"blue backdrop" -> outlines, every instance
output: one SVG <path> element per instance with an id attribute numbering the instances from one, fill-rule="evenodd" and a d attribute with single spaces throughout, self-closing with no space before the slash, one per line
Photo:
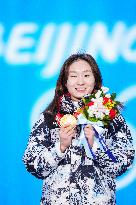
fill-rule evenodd
<path id="1" fill-rule="evenodd" d="M 80 51 L 85 51 L 91 53 L 96 59 L 102 72 L 104 81 L 104 85 L 110 87 L 111 92 L 116 92 L 119 100 L 125 101 L 126 107 L 123 113 L 130 127 L 134 140 L 134 145 L 136 149 L 136 113 L 135 109 L 136 105 L 136 18 L 135 11 L 136 5 L 135 0 L 124 1 L 110 0 L 112 1 L 100 0 L 71 0 L 67 1 L 63 0 L 50 1 L 42 0 L 6 0 L 4 1 L 0 0 L 0 85 L 1 91 L 0 98 L 0 114 L 1 118 L 0 123 L 1 136 L 0 159 L 1 164 L 0 171 L 0 205 L 38 205 L 41 194 L 42 181 L 37 179 L 26 172 L 25 168 L 22 162 L 22 157 L 27 143 L 30 130 L 39 113 L 45 108 L 52 98 L 59 70 L 63 62 L 70 54 Z M 117 180 L 117 205 L 129 205 L 136 204 L 136 159 L 132 168 L 125 174 Z"/>

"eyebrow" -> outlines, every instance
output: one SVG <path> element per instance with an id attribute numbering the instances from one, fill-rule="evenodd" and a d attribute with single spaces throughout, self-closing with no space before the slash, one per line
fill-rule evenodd
<path id="1" fill-rule="evenodd" d="M 90 70 L 85 70 L 82 72 L 93 72 Z M 69 71 L 69 73 L 77 73 L 77 71 Z"/>

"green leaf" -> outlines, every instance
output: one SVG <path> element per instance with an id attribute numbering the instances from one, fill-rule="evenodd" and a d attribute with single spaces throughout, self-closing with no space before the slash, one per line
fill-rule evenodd
<path id="1" fill-rule="evenodd" d="M 116 97 L 116 93 L 112 93 L 111 95 L 111 99 L 114 100 Z"/>
<path id="2" fill-rule="evenodd" d="M 88 111 L 88 106 L 85 106 L 83 112 L 84 116 L 88 119 L 89 113 L 88 115 L 87 109 Z"/>
<path id="3" fill-rule="evenodd" d="M 85 103 L 86 102 L 84 97 L 83 99 L 82 97 L 83 102 Z"/>
<path id="4" fill-rule="evenodd" d="M 100 120 L 93 117 L 88 117 L 88 120 L 94 122 L 96 122 Z"/>

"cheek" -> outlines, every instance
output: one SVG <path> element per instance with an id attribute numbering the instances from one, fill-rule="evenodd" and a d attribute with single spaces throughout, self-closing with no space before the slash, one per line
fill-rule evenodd
<path id="1" fill-rule="evenodd" d="M 86 84 L 91 87 L 93 87 L 95 85 L 95 81 L 91 79 L 87 81 Z"/>
<path id="2" fill-rule="evenodd" d="M 67 80 L 67 85 L 66 83 L 67 87 L 70 87 L 74 85 L 75 83 L 75 81 L 71 79 L 72 80 Z"/>
<path id="3" fill-rule="evenodd" d="M 68 91 L 72 91 L 74 85 L 71 81 L 67 81 L 66 88 L 67 86 Z"/>
<path id="4" fill-rule="evenodd" d="M 93 93 L 92 92 L 95 86 L 95 82 L 93 81 L 90 82 L 89 80 L 86 84 L 87 85 L 87 89 L 89 93 Z"/>

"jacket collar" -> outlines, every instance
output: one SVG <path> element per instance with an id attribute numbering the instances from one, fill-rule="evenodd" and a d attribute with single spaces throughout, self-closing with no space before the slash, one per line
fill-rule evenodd
<path id="1" fill-rule="evenodd" d="M 62 114 L 73 114 L 77 109 L 77 108 L 73 103 L 72 98 L 71 100 L 71 96 L 68 92 L 68 94 L 66 94 L 60 97 L 59 106 L 59 112 Z M 83 103 L 82 98 L 78 103 L 79 107 L 82 107 L 83 105 Z"/>

